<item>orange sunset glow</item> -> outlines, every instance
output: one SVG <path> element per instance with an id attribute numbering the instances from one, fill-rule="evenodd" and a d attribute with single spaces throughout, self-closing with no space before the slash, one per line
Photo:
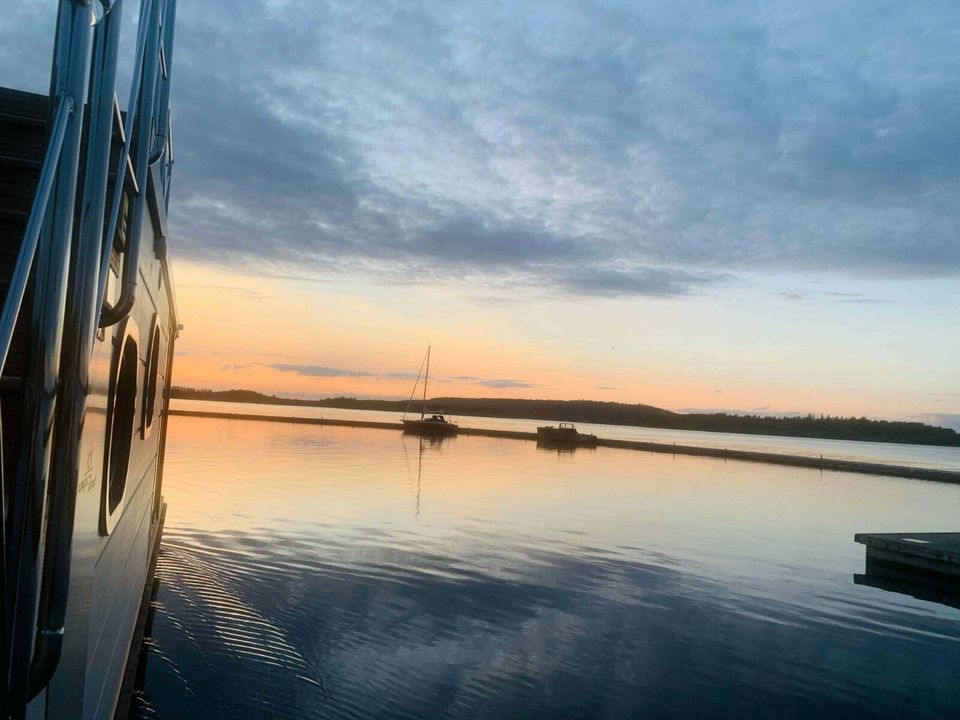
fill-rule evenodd
<path id="1" fill-rule="evenodd" d="M 433 343 L 431 396 L 504 397 L 611 400 L 646 403 L 673 409 L 734 409 L 763 412 L 815 412 L 911 418 L 950 409 L 951 397 L 938 389 L 949 386 L 955 370 L 946 353 L 928 354 L 934 340 L 927 328 L 901 325 L 891 334 L 889 307 L 839 306 L 828 323 L 818 308 L 808 315 L 795 313 L 786 332 L 780 315 L 791 308 L 790 300 L 769 301 L 766 307 L 752 306 L 752 293 L 732 292 L 719 307 L 716 298 L 632 301 L 613 299 L 585 304 L 576 300 L 504 298 L 504 302 L 479 302 L 470 291 L 450 286 L 383 286 L 352 277 L 350 281 L 259 277 L 183 262 L 176 269 L 185 328 L 178 349 L 174 382 L 182 386 L 215 389 L 242 388 L 297 397 L 341 396 L 407 398 L 427 344 Z M 314 368 L 340 376 L 309 375 L 277 366 Z M 866 346 L 878 337 L 884 338 L 882 346 Z M 906 369 L 927 367 L 923 373 Z"/>

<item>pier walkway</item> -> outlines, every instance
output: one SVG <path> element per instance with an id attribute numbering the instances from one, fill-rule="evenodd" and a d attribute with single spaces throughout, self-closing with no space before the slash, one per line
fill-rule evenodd
<path id="1" fill-rule="evenodd" d="M 652 442 L 598 438 L 597 446 L 679 455 L 688 455 L 801 467 L 813 469 L 909 478 L 960 484 L 960 472 L 927 468 L 809 456 Z M 403 431 L 402 423 L 322 418 L 312 418 L 206 411 L 171 409 L 169 415 L 282 423 L 369 428 Z M 489 437 L 531 441 L 537 440 L 536 432 L 460 427 L 458 435 Z"/>

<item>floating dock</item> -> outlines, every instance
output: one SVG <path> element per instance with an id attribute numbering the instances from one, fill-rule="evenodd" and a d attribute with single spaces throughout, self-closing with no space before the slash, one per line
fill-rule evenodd
<path id="1" fill-rule="evenodd" d="M 937 533 L 886 533 L 880 534 L 860 533 L 855 535 L 854 541 L 866 546 L 867 563 L 878 562 L 901 567 L 912 571 L 938 575 L 953 579 L 960 585 L 960 532 L 939 532 Z"/>
<path id="2" fill-rule="evenodd" d="M 866 546 L 865 573 L 854 575 L 854 583 L 902 594 L 960 609 L 960 533 L 952 532 L 936 533 L 910 533 L 856 534 L 854 540 Z"/>
<path id="3" fill-rule="evenodd" d="M 617 448 L 678 455 L 690 455 L 742 461 L 802 467 L 813 469 L 909 478 L 960 484 L 960 471 L 956 471 L 819 457 L 673 444 L 667 443 L 597 438 L 597 447 Z M 180 416 L 285 423 L 383 429 L 403 431 L 403 424 L 394 422 L 277 416 L 240 413 L 171 409 L 169 415 Z M 537 432 L 461 427 L 457 434 L 531 441 L 537 441 Z"/>

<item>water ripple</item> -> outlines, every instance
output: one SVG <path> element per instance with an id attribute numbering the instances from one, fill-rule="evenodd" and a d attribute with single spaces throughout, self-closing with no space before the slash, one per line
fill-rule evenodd
<path id="1" fill-rule="evenodd" d="M 557 463 L 518 443 L 473 439 L 423 454 L 421 468 L 389 432 L 283 427 L 179 419 L 171 431 L 166 486 L 168 522 L 158 569 L 160 585 L 140 712 L 150 718 L 603 718 L 932 718 L 957 716 L 960 705 L 960 612 L 854 584 L 851 576 L 862 567 L 862 549 L 851 542 L 854 530 L 929 526 L 957 517 L 956 489 L 929 483 L 904 487 L 886 478 L 830 485 L 816 475 L 790 468 L 753 475 L 750 466 L 689 458 L 667 464 L 598 451 Z"/>

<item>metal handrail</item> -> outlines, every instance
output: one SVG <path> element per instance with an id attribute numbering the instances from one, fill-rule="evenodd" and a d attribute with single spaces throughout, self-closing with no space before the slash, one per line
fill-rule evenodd
<path id="1" fill-rule="evenodd" d="M 41 169 L 54 175 L 36 246 L 32 272 L 34 302 L 31 310 L 29 355 L 24 375 L 23 396 L 24 433 L 6 526 L 7 558 L 5 581 L 8 647 L 5 652 L 7 702 L 15 716 L 29 697 L 30 675 L 36 637 L 35 616 L 44 524 L 50 468 L 50 441 L 57 406 L 64 317 L 71 254 L 83 127 L 82 108 L 87 97 L 93 29 L 90 4 L 81 0 L 60 0 L 51 83 L 53 97 L 69 97 L 74 106 L 67 116 L 55 172 L 50 168 Z"/>
<path id="2" fill-rule="evenodd" d="M 41 166 L 41 173 L 15 267 L 0 316 L 0 377 L 3 372 L 27 285 L 54 180 L 59 163 L 61 150 L 67 126 L 67 121 L 76 104 L 72 96 L 62 93 L 58 100 L 49 140 Z M 121 0 L 99 0 L 104 12 L 101 21 L 113 10 L 121 4 Z M 121 159 L 121 172 L 129 154 L 129 144 L 124 136 L 124 152 Z M 112 220 L 115 232 L 116 219 Z M 142 53 L 138 64 L 142 64 Z M 117 103 L 116 107 L 119 117 L 119 107 Z M 115 198 L 114 204 L 120 204 Z"/>
<path id="3" fill-rule="evenodd" d="M 60 155 L 67 127 L 67 120 L 75 108 L 75 102 L 69 94 L 62 94 L 59 99 L 53 123 L 53 127 L 46 150 L 37 189 L 28 218 L 25 232 L 0 319 L 0 376 L 3 373 L 37 248 L 40 233 L 60 159 Z"/>
<path id="4" fill-rule="evenodd" d="M 97 272 L 99 268 L 114 116 L 115 80 L 123 8 L 117 4 L 102 20 L 94 34 L 87 135 L 87 155 L 83 173 L 82 193 L 64 313 L 63 347 L 60 360 L 60 384 L 51 446 L 52 454 L 42 572 L 36 621 L 36 637 L 29 678 L 28 698 L 46 686 L 57 667 L 62 654 L 69 585 L 79 466 L 79 445 L 87 403 L 91 352 L 97 328 L 96 303 Z"/>
<path id="5" fill-rule="evenodd" d="M 135 179 L 142 193 L 146 188 L 147 175 L 153 149 L 152 145 L 155 132 L 153 122 L 159 70 L 151 65 L 149 71 L 146 65 L 147 56 L 152 60 L 159 57 L 160 28 L 153 29 L 154 21 L 158 20 L 159 3 L 154 0 L 145 4 L 148 30 L 144 50 L 142 70 L 143 77 L 135 114 L 128 111 L 128 121 L 133 115 L 136 121 L 135 128 L 136 152 L 134 156 Z M 115 305 L 102 311 L 100 317 L 100 327 L 107 327 L 120 322 L 130 312 L 135 302 L 139 271 L 140 237 L 143 219 L 146 209 L 144 201 L 137 201 L 133 206 L 127 235 L 121 283 L 121 293 Z M 112 243 L 112 235 L 107 239 Z"/>
<path id="6" fill-rule="evenodd" d="M 145 17 L 149 17 L 155 0 L 144 0 L 140 9 L 141 14 L 129 98 L 131 106 L 128 110 L 122 132 L 123 144 L 117 163 L 114 190 L 106 233 L 102 241 L 102 252 L 98 277 L 98 317 L 103 318 L 107 277 L 109 270 L 111 246 L 116 233 L 124 189 L 127 166 L 134 134 L 133 129 L 141 101 L 141 82 L 143 77 L 146 55 L 148 27 L 143 21 Z M 141 188 L 145 188 L 145 178 L 137 178 L 134 172 L 133 179 L 139 195 Z M 132 242 L 133 233 L 128 231 L 127 237 L 128 245 Z"/>
<path id="7" fill-rule="evenodd" d="M 176 10 L 176 0 L 146 0 L 141 7 L 141 28 L 137 48 L 138 60 L 132 81 L 130 97 L 132 103 L 136 97 L 136 108 L 128 111 L 124 145 L 119 162 L 122 166 L 129 160 L 131 144 L 135 142 L 133 179 L 139 193 L 145 192 L 148 169 L 152 165 L 161 161 L 161 190 L 164 194 L 164 209 L 167 201 L 169 169 L 173 159 L 165 160 L 169 145 L 169 103 L 170 63 L 172 59 L 173 32 Z M 122 275 L 120 296 L 113 306 L 105 307 L 105 292 L 109 263 L 109 245 L 113 240 L 118 222 L 123 189 L 118 167 L 118 178 L 101 263 L 98 289 L 100 301 L 100 328 L 119 323 L 131 310 L 135 302 L 139 276 L 140 234 L 145 208 L 142 201 L 134 205 L 128 230 Z"/>

